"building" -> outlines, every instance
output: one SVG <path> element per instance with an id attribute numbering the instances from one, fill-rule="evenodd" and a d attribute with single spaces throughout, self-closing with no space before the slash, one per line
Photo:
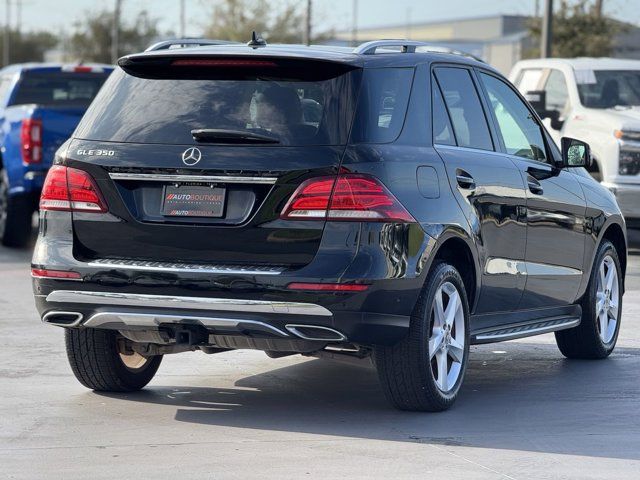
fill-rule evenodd
<path id="1" fill-rule="evenodd" d="M 363 28 L 354 33 L 350 31 L 337 32 L 331 43 L 345 45 L 380 39 L 406 39 L 424 41 L 440 46 L 448 47 L 467 52 L 484 60 L 507 75 L 514 63 L 523 58 L 536 46 L 528 31 L 528 23 L 532 17 L 517 15 L 494 15 L 480 17 L 456 19 L 443 21 Z M 626 31 L 617 36 L 614 57 L 635 58 L 640 59 L 640 27 L 629 25 Z"/>

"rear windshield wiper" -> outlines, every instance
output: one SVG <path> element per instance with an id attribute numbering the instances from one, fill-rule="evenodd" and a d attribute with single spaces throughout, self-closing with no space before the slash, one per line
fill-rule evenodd
<path id="1" fill-rule="evenodd" d="M 214 129 L 195 129 L 190 131 L 194 139 L 199 142 L 210 143 L 243 144 L 275 144 L 280 143 L 278 139 L 274 137 L 242 130 Z"/>

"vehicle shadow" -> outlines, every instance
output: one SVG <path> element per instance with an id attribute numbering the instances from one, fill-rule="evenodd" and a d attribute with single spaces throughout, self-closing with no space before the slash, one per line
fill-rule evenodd
<path id="1" fill-rule="evenodd" d="M 243 378 L 235 382 L 235 388 L 181 386 L 177 387 L 154 386 L 135 394 L 106 396 L 124 401 L 168 405 L 176 408 L 175 420 L 188 423 L 384 440 L 478 447 L 640 460 L 639 383 L 628 380 L 636 377 L 640 364 L 640 349 L 621 349 L 606 361 L 574 361 L 563 359 L 554 345 L 511 343 L 474 348 L 463 390 L 457 403 L 450 411 L 434 414 L 397 411 L 388 405 L 379 386 L 375 370 L 370 368 L 315 359 Z"/>

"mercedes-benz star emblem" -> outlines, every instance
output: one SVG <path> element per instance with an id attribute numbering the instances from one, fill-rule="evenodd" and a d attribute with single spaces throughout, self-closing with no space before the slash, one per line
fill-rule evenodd
<path id="1" fill-rule="evenodd" d="M 196 165 L 200 161 L 202 156 L 201 151 L 195 147 L 191 147 L 183 152 L 182 156 L 182 160 L 185 165 L 190 166 Z"/>

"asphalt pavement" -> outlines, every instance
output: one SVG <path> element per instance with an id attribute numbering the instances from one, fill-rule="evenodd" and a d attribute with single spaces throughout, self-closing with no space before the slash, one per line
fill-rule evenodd
<path id="1" fill-rule="evenodd" d="M 241 351 L 210 355 L 197 352 L 166 356 L 155 379 L 142 393 L 110 395 L 92 393 L 76 382 L 66 361 L 62 329 L 41 324 L 33 304 L 29 272 L 30 251 L 0 248 L 0 369 L 0 479 L 123 479 L 329 478 L 564 479 L 640 479 L 640 253 L 630 255 L 621 333 L 616 352 L 605 361 L 573 361 L 562 358 L 551 335 L 497 344 L 473 347 L 465 384 L 458 401 L 452 410 L 437 414 L 398 412 L 386 403 L 374 371 L 367 362 L 355 365 L 295 356 L 272 360 L 262 352 Z"/>

